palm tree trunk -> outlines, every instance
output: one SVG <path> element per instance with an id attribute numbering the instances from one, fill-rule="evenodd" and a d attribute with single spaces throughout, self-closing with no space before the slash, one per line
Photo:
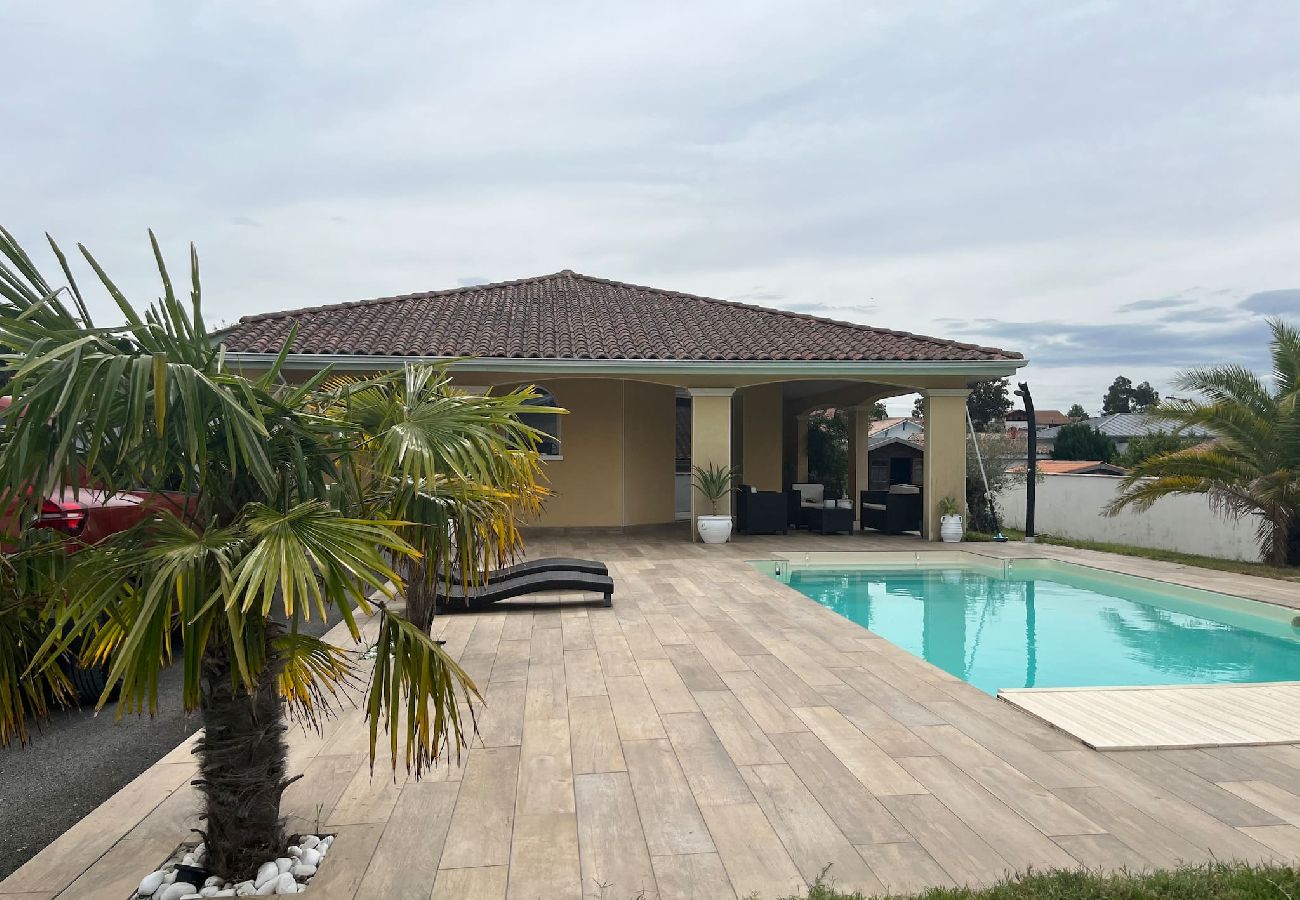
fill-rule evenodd
<path id="1" fill-rule="evenodd" d="M 431 630 L 436 610 L 437 598 L 437 576 L 429 572 L 423 558 L 407 563 L 404 575 L 406 594 L 406 617 L 414 624 L 426 632 Z"/>
<path id="2" fill-rule="evenodd" d="M 286 780 L 287 748 L 283 705 L 276 686 L 276 663 L 270 662 L 258 676 L 257 688 L 250 693 L 232 674 L 232 666 L 222 647 L 208 652 L 202 661 L 201 704 L 204 732 L 194 751 L 199 763 L 199 778 L 195 782 L 204 798 L 204 837 L 208 852 L 208 868 L 216 875 L 235 881 L 251 878 L 261 864 L 284 854 L 287 843 L 280 811 L 281 794 L 293 779 Z"/>

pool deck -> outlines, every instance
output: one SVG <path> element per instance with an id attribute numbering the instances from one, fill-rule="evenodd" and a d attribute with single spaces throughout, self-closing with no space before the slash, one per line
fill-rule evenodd
<path id="1" fill-rule="evenodd" d="M 1300 682 L 1256 684 L 1013 689 L 999 691 L 999 698 L 1074 736 L 1097 750 L 1126 750 L 1253 746 L 1300 743 Z"/>
<path id="2" fill-rule="evenodd" d="M 618 584 L 612 610 L 565 598 L 563 604 L 440 617 L 435 629 L 486 694 L 479 738 L 461 761 L 421 780 L 370 774 L 360 713 L 352 709 L 326 724 L 323 735 L 292 732 L 292 766 L 305 774 L 283 797 L 291 829 L 336 831 L 336 847 L 307 891 L 315 898 L 606 898 L 782 897 L 797 892 L 824 870 L 843 889 L 901 892 L 954 883 L 987 884 L 1015 870 L 1078 867 L 1141 870 L 1214 859 L 1300 860 L 1300 745 L 1102 753 L 973 688 L 758 572 L 744 561 L 794 551 L 878 549 L 927 552 L 952 548 L 884 537 L 799 535 L 745 538 L 719 548 L 688 543 L 676 529 L 625 534 L 558 534 L 533 537 L 531 553 L 606 559 Z M 182 745 L 0 884 L 0 898 L 119 900 L 197 824 L 192 760 Z M 981 544 L 961 548 L 998 556 L 1056 558 L 1300 607 L 1297 585 L 1064 548 Z"/>

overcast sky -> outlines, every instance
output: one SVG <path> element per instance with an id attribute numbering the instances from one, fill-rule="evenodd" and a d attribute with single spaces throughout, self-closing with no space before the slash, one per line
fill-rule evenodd
<path id="1" fill-rule="evenodd" d="M 0 7 L 3 70 L 0 221 L 34 247 L 44 229 L 69 245 L 82 240 L 138 300 L 157 296 L 144 230 L 153 226 L 178 268 L 189 240 L 200 248 L 209 318 L 230 321 L 248 313 L 542 274 L 562 269 L 1016 349 L 1033 360 L 1026 373 L 1041 408 L 1081 403 L 1093 413 L 1116 373 L 1165 389 L 1176 368 L 1228 360 L 1264 368 L 1267 314 L 1300 315 L 1300 10 L 1294 0 L 1274 2 L 780 2 L 338 2 L 8 2 Z"/>

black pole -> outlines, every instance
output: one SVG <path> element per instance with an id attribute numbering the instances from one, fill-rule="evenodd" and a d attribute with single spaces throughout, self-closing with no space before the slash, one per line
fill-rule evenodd
<path id="1" fill-rule="evenodd" d="M 1025 532 L 1025 541 L 1032 543 L 1035 535 L 1035 521 L 1037 458 L 1037 435 L 1035 411 L 1028 383 L 1021 382 L 1015 393 L 1023 398 L 1027 421 L 1027 469 Z"/>

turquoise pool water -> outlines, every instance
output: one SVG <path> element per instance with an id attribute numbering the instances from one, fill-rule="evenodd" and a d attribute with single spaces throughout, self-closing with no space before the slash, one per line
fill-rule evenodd
<path id="1" fill-rule="evenodd" d="M 800 592 L 948 672 L 994 695 L 1001 688 L 1256 682 L 1300 680 L 1300 631 L 1291 622 L 1296 613 L 1276 606 L 1068 565 L 1065 563 L 1015 563 L 1008 572 L 995 567 L 791 569 L 775 575 Z"/>

